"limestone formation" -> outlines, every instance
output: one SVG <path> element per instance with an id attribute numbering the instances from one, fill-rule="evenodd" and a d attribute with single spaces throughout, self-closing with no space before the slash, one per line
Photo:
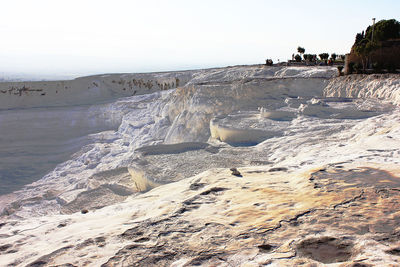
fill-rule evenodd
<path id="1" fill-rule="evenodd" d="M 400 261 L 400 147 L 399 78 L 392 75 L 371 77 L 358 76 L 334 78 L 337 68 L 240 66 L 221 69 L 200 70 L 185 73 L 125 74 L 84 78 L 85 84 L 101 91 L 110 86 L 113 97 L 120 92 L 130 96 L 107 105 L 104 113 L 116 115 L 119 123 L 118 129 L 89 135 L 93 143 L 86 145 L 41 179 L 12 194 L 0 196 L 1 221 L 0 226 L 0 263 L 5 266 L 338 266 L 398 266 Z M 41 97 L 57 100 L 47 86 L 43 92 L 19 91 L 15 89 L 9 94 L 7 84 L 0 87 L 13 105 L 26 94 L 47 94 Z M 58 84 L 69 87 L 71 101 L 75 86 L 72 81 Z M 172 87 L 173 82 L 177 89 L 151 93 Z M 32 83 L 25 87 L 35 89 L 38 84 Z M 58 97 L 66 90 L 58 88 Z M 27 105 L 40 103 L 32 100 Z"/>

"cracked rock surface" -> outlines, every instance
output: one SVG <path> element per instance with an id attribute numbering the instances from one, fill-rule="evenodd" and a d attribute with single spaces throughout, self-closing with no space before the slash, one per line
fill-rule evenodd
<path id="1" fill-rule="evenodd" d="M 336 264 L 374 264 L 385 263 L 398 264 L 400 231 L 399 227 L 400 217 L 399 205 L 400 197 L 400 187 L 399 170 L 390 165 L 378 167 L 369 165 L 340 164 L 306 171 L 289 171 L 283 169 L 271 172 L 270 168 L 262 167 L 239 168 L 243 177 L 232 176 L 230 170 L 225 168 L 205 172 L 192 178 L 158 187 L 142 195 L 123 202 L 115 209 L 109 207 L 84 214 L 71 214 L 65 222 L 62 216 L 42 218 L 36 222 L 8 222 L 1 227 L 2 240 L 6 240 L 0 251 L 2 259 L 19 252 L 29 250 L 30 266 L 62 265 L 67 262 L 73 266 L 90 265 L 119 266 L 239 266 L 246 263 L 252 266 L 275 264 L 286 266 Z M 52 244 L 47 249 L 28 246 L 33 243 L 43 244 L 51 240 Z M 16 257 L 9 265 L 17 265 L 25 259 Z M 379 178 L 382 184 L 368 182 Z M 81 235 L 71 234 L 75 231 L 81 231 Z M 6 235 L 12 228 L 15 234 Z M 175 194 L 166 194 L 173 189 Z"/>

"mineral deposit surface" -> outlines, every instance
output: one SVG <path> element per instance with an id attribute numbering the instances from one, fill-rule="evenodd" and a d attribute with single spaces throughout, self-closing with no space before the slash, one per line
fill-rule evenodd
<path id="1" fill-rule="evenodd" d="M 399 75 L 386 75 L 337 77 L 337 69 L 328 67 L 285 67 L 241 66 L 225 68 L 162 74 L 123 75 L 121 79 L 129 79 L 134 89 L 139 78 L 161 83 L 161 79 L 170 79 L 170 90 L 137 90 L 137 95 L 115 99 L 114 92 L 125 93 L 118 84 L 118 75 L 85 77 L 79 80 L 86 88 L 98 80 L 102 93 L 98 101 L 81 99 L 87 105 L 96 105 L 108 98 L 104 117 L 118 122 L 118 129 L 89 134 L 91 142 L 52 169 L 42 178 L 17 191 L 0 197 L 0 265 L 5 266 L 345 266 L 400 266 L 400 79 Z M 24 108 L 40 104 L 40 94 L 22 101 Z M 19 96 L 9 94 L 9 105 L 17 105 Z M 52 101 L 59 106 L 63 98 L 54 93 Z M 65 109 L 74 98 L 71 94 L 63 105 Z M 107 98 L 110 91 L 114 97 Z"/>

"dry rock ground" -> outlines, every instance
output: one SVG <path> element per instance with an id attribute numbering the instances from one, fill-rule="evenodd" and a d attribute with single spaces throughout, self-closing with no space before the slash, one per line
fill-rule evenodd
<path id="1" fill-rule="evenodd" d="M 242 170 L 243 178 L 232 177 L 223 169 L 217 175 L 216 182 L 210 186 L 210 179 L 200 178 L 191 184 L 192 196 L 186 200 L 172 213 L 167 216 L 139 224 L 123 233 L 120 238 L 132 240 L 133 244 L 124 247 L 103 266 L 113 266 L 123 262 L 135 266 L 158 265 L 167 266 L 172 265 L 239 266 L 246 263 L 246 266 L 273 265 L 295 266 L 302 265 L 308 266 L 337 263 L 341 266 L 367 266 L 385 263 L 398 265 L 398 246 L 400 213 L 399 208 L 399 179 L 397 170 L 393 173 L 371 167 L 357 167 L 338 165 L 328 167 L 302 174 L 284 171 L 270 172 L 264 169 L 252 170 Z"/>
<path id="2" fill-rule="evenodd" d="M 3 231 L 12 227 L 15 232 L 13 237 L 2 234 L 2 239 L 16 240 L 1 245 L 2 259 L 29 248 L 28 244 L 44 242 L 40 232 L 56 242 L 49 253 L 35 259 L 33 250 L 29 258 L 33 259 L 27 266 L 254 266 L 322 266 L 328 264 L 332 266 L 395 266 L 399 264 L 400 247 L 399 210 L 400 190 L 399 169 L 394 166 L 375 166 L 370 164 L 338 163 L 307 171 L 291 171 L 283 167 L 277 168 L 258 167 L 238 168 L 243 177 L 232 176 L 230 169 L 216 169 L 176 183 L 158 187 L 142 195 L 140 199 L 150 201 L 152 205 L 142 207 L 135 205 L 130 209 L 124 203 L 110 215 L 101 210 L 73 216 L 63 220 L 59 217 L 42 221 L 34 232 L 34 225 L 27 231 L 22 224 L 9 222 L 1 226 Z M 79 240 L 63 236 L 60 240 L 61 247 L 55 249 L 58 244 L 57 236 L 62 232 L 78 228 L 87 227 Z M 119 227 L 107 227 L 107 221 L 113 226 L 116 217 L 120 217 Z M 162 198 L 174 185 L 174 197 Z M 88 227 L 87 220 L 98 220 L 98 226 Z M 8 266 L 20 265 L 25 258 L 17 259 Z"/>

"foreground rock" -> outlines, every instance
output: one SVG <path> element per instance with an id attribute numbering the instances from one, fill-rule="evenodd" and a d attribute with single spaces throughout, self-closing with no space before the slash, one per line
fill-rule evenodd
<path id="1" fill-rule="evenodd" d="M 33 266 L 43 266 L 69 264 L 76 266 L 88 265 L 97 266 L 193 266 L 197 265 L 218 266 L 258 266 L 268 264 L 279 264 L 285 266 L 295 266 L 303 264 L 317 264 L 340 263 L 344 266 L 349 266 L 353 263 L 366 264 L 398 264 L 400 259 L 396 250 L 400 244 L 399 224 L 400 220 L 400 171 L 397 166 L 341 163 L 306 171 L 291 172 L 281 168 L 250 167 L 240 169 L 242 177 L 232 177 L 230 169 L 217 169 L 203 173 L 195 177 L 155 188 L 149 192 L 116 205 L 84 214 L 76 213 L 69 216 L 53 216 L 27 221 L 8 221 L 0 230 L 3 244 L 0 259 L 3 263 L 13 266 L 26 262 Z"/>

